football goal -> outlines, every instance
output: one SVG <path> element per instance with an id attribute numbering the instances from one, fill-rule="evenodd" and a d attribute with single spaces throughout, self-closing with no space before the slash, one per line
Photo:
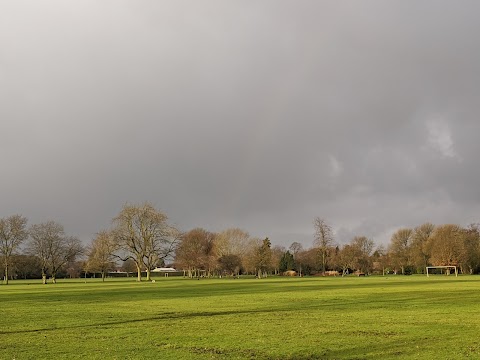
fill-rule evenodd
<path id="1" fill-rule="evenodd" d="M 429 270 L 434 269 L 442 269 L 442 273 L 443 271 L 443 269 L 447 269 L 447 273 L 445 274 L 449 275 L 450 274 L 450 270 L 453 269 L 456 277 L 458 277 L 458 270 L 457 266 L 428 266 L 430 267 L 426 267 L 426 274 L 428 278 L 429 276 Z"/>

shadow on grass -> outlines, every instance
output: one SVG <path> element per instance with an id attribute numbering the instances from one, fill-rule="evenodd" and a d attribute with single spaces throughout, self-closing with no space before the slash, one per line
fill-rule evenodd
<path id="1" fill-rule="evenodd" d="M 180 313 L 176 313 L 172 312 L 144 318 L 133 319 L 117 321 L 108 321 L 100 323 L 65 326 L 43 328 L 33 329 L 5 331 L 5 330 L 0 331 L 0 335 L 13 334 L 20 334 L 40 332 L 51 331 L 76 329 L 98 327 L 129 324 L 143 322 L 163 320 L 171 320 L 186 319 L 202 317 L 224 316 L 233 315 L 268 313 L 291 311 L 292 310 L 280 309 L 260 309 L 258 310 L 248 310 L 222 311 L 202 312 Z"/>
<path id="2" fill-rule="evenodd" d="M 401 340 L 395 340 L 378 342 L 374 344 L 356 345 L 349 344 L 347 337 L 345 340 L 345 346 L 340 349 L 327 349 L 316 352 L 312 352 L 305 354 L 300 353 L 289 356 L 282 357 L 285 360 L 306 360 L 321 359 L 325 360 L 330 359 L 353 359 L 357 360 L 376 359 L 390 359 L 403 358 L 407 357 L 410 358 L 419 353 L 418 349 L 414 346 L 410 346 Z M 280 359 L 280 357 L 267 357 L 267 360 Z"/>
<path id="3" fill-rule="evenodd" d="M 27 300 L 52 302 L 67 301 L 86 303 L 104 301 L 109 302 L 113 294 L 118 298 L 123 297 L 125 301 L 144 299 L 149 296 L 157 297 L 160 293 L 163 299 L 204 298 L 219 296 L 283 293 L 296 292 L 311 292 L 326 293 L 337 290 L 348 292 L 362 289 L 385 290 L 398 288 L 399 293 L 407 293 L 415 289 L 430 286 L 455 284 L 472 283 L 471 279 L 454 278 L 450 279 L 431 279 L 415 277 L 405 277 L 399 276 L 362 278 L 304 278 L 300 279 L 272 278 L 258 280 L 246 279 L 234 280 L 203 279 L 199 281 L 188 279 L 176 279 L 174 284 L 168 281 L 159 281 L 155 284 L 116 281 L 107 283 L 103 287 L 101 283 L 83 284 L 79 283 L 65 284 L 57 288 L 56 285 L 32 289 L 24 288 L 19 292 L 0 293 L 0 301 L 23 301 Z M 90 292 L 88 296 L 84 296 L 86 291 Z"/>
<path id="4" fill-rule="evenodd" d="M 331 349 L 327 348 L 310 350 L 306 353 L 276 354 L 274 348 L 272 353 L 265 350 L 248 348 L 248 349 L 216 347 L 186 346 L 179 344 L 168 344 L 156 343 L 156 347 L 183 352 L 189 352 L 192 356 L 199 355 L 208 355 L 212 359 L 233 357 L 238 358 L 272 360 L 276 359 L 289 360 L 338 359 L 368 359 L 404 357 L 413 356 L 418 350 L 414 347 L 409 347 L 404 340 L 397 339 L 395 333 L 387 339 L 383 339 L 374 344 L 370 343 L 361 345 L 349 343 L 348 336 L 345 337 L 345 346 L 340 349 Z M 41 328 L 36 329 L 9 331 L 0 331 L 0 335 L 17 335 L 77 329 L 106 328 L 118 325 L 124 325 L 155 321 L 161 321 L 235 315 L 252 315 L 264 313 L 272 313 L 291 312 L 291 309 L 275 309 L 244 310 L 224 311 L 213 311 L 182 313 L 171 312 L 143 318 L 115 321 L 105 321 L 101 323 Z"/>
<path id="5" fill-rule="evenodd" d="M 348 338 L 345 338 L 345 345 L 340 349 L 331 349 L 327 348 L 310 350 L 303 352 L 295 352 L 288 354 L 273 354 L 265 350 L 259 349 L 247 349 L 212 347 L 205 347 L 165 344 L 156 344 L 157 347 L 171 349 L 189 353 L 194 356 L 198 354 L 209 355 L 211 359 L 236 358 L 266 360 L 300 360 L 355 359 L 392 359 L 400 357 L 411 357 L 419 354 L 419 349 L 415 345 L 410 346 L 400 339 L 390 339 L 387 341 L 358 345 L 349 343 Z"/>

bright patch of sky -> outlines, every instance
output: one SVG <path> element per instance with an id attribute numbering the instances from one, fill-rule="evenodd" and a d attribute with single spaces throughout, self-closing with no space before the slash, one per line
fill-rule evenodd
<path id="1" fill-rule="evenodd" d="M 456 152 L 454 148 L 454 143 L 450 129 L 449 125 L 445 120 L 440 117 L 436 117 L 426 122 L 427 134 L 427 142 L 430 147 L 444 157 L 449 158 L 454 158 L 459 159 L 459 156 Z"/>

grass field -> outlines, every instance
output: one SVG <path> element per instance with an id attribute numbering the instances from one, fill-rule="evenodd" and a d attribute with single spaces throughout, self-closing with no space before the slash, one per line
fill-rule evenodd
<path id="1" fill-rule="evenodd" d="M 1 317 L 0 340 L 0 359 L 327 359 L 453 359 L 480 359 L 480 276 L 431 276 L 390 276 L 359 278 L 294 278 L 189 280 L 177 278 L 159 279 L 154 283 L 137 283 L 129 279 L 100 281 L 94 279 L 70 281 L 66 280 L 44 286 L 35 282 L 14 281 L 9 286 L 0 286 Z"/>

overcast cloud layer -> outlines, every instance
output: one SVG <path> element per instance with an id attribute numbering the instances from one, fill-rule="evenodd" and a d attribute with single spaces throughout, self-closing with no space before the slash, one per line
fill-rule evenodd
<path id="1" fill-rule="evenodd" d="M 184 231 L 199 226 L 214 231 L 238 226 L 259 237 L 269 236 L 273 243 L 288 246 L 296 240 L 310 247 L 313 239 L 313 217 L 320 216 L 334 227 L 338 243 L 348 242 L 353 235 L 366 235 L 379 244 L 387 244 L 393 230 L 403 226 L 417 226 L 424 222 L 466 224 L 480 221 L 479 162 L 480 96 L 480 2 L 476 1 L 150 1 L 115 1 L 13 1 L 0 3 L 0 217 L 21 213 L 33 223 L 54 219 L 64 225 L 68 233 L 88 242 L 97 231 L 107 228 L 124 203 L 152 202 Z"/>

